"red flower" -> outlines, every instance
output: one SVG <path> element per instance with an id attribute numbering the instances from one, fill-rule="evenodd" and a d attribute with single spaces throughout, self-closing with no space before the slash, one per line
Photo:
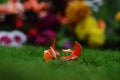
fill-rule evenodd
<path id="1" fill-rule="evenodd" d="M 19 19 L 16 20 L 15 23 L 16 28 L 22 28 L 23 26 L 23 20 L 19 18 Z"/>
<path id="2" fill-rule="evenodd" d="M 74 49 L 74 50 L 69 49 L 65 50 L 62 50 L 62 52 L 67 53 L 65 52 L 69 52 L 72 53 L 68 56 L 65 56 L 61 57 L 61 60 L 65 61 L 66 60 L 74 60 L 79 58 L 81 54 L 82 50 L 82 46 L 76 41 L 75 40 Z"/>
<path id="3" fill-rule="evenodd" d="M 33 37 L 37 35 L 38 33 L 38 31 L 34 28 L 33 28 L 29 30 L 28 33 L 28 37 Z"/>

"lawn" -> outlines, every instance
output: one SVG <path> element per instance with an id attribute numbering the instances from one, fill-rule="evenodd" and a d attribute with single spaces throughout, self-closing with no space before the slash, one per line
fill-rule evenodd
<path id="1" fill-rule="evenodd" d="M 83 49 L 81 56 L 78 60 L 74 61 L 66 61 L 64 62 L 59 60 L 62 55 L 63 55 L 61 51 L 59 51 L 61 55 L 61 56 L 57 58 L 57 59 L 50 62 L 45 62 L 43 58 L 43 51 L 47 48 L 43 47 L 28 46 L 24 46 L 20 48 L 14 48 L 0 47 L 0 80 L 120 80 L 120 51 L 116 50 L 117 51 L 105 50 L 104 50 L 84 48 Z"/>

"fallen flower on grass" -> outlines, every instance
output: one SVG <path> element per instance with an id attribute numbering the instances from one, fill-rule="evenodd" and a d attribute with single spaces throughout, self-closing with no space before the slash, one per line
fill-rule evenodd
<path id="1" fill-rule="evenodd" d="M 59 56 L 59 54 L 56 48 L 55 47 L 56 41 L 55 39 L 53 43 L 51 47 L 50 45 L 50 49 L 44 51 L 44 58 L 47 63 L 49 61 L 55 59 Z"/>
<path id="2" fill-rule="evenodd" d="M 68 52 L 72 53 L 68 56 L 65 56 L 61 57 L 62 62 L 63 61 L 70 60 L 74 60 L 79 58 L 81 54 L 82 50 L 82 46 L 76 41 L 75 40 L 74 49 L 75 50 L 68 49 L 66 50 L 62 49 L 63 54 L 64 53 Z"/>

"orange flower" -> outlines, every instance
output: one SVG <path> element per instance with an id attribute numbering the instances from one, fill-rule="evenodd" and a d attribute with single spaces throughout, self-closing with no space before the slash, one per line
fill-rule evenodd
<path id="1" fill-rule="evenodd" d="M 4 5 L 0 5 L 0 13 L 1 13 L 4 12 L 2 13 L 6 12 L 6 6 Z"/>
<path id="2" fill-rule="evenodd" d="M 61 51 L 65 53 L 68 52 L 72 53 L 68 56 L 65 56 L 61 57 L 62 62 L 63 61 L 68 60 L 73 60 L 79 58 L 81 54 L 82 50 L 82 48 L 80 44 L 76 41 L 75 40 L 74 48 L 73 52 L 71 49 L 63 50 Z"/>
<path id="3" fill-rule="evenodd" d="M 116 21 L 120 21 L 120 11 L 115 14 L 115 19 Z"/>
<path id="4" fill-rule="evenodd" d="M 106 23 L 102 20 L 100 20 L 102 19 L 98 20 L 98 27 L 103 30 L 105 31 L 106 27 Z"/>
<path id="5" fill-rule="evenodd" d="M 80 22 L 84 20 L 88 15 L 91 15 L 91 10 L 89 6 L 87 5 L 88 4 L 83 1 L 76 1 L 78 0 L 74 1 L 69 2 L 69 3 L 66 9 L 66 17 L 68 18 L 69 22 L 69 23 L 76 22 Z"/>
<path id="6" fill-rule="evenodd" d="M 44 51 L 44 58 L 46 62 L 50 61 L 57 58 L 59 55 L 59 54 L 55 47 L 56 39 L 55 39 L 51 47 L 50 48 L 50 49 Z"/>

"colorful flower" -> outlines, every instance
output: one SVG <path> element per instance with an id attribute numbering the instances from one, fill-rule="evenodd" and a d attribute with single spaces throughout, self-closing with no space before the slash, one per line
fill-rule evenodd
<path id="1" fill-rule="evenodd" d="M 105 23 L 101 22 L 97 22 L 97 21 L 94 17 L 90 16 L 88 17 L 83 21 L 78 24 L 75 28 L 75 33 L 78 39 L 80 40 L 84 40 L 88 41 L 89 46 L 92 47 L 98 47 L 103 45 L 105 41 L 105 32 L 104 34 L 105 30 L 105 26 L 106 27 Z"/>
<path id="2" fill-rule="evenodd" d="M 35 44 L 38 45 L 44 45 L 48 43 L 48 40 L 45 36 L 39 35 L 35 37 Z"/>
<path id="3" fill-rule="evenodd" d="M 20 29 L 21 28 L 23 27 L 23 20 L 19 18 L 15 21 L 15 24 L 16 28 Z"/>
<path id="4" fill-rule="evenodd" d="M 75 40 L 74 49 L 75 50 L 68 49 L 66 50 L 62 49 L 62 52 L 67 53 L 65 52 L 69 52 L 72 53 L 68 56 L 65 56 L 61 57 L 62 62 L 63 61 L 68 60 L 74 60 L 79 58 L 81 54 L 82 50 L 82 46 L 76 41 Z"/>
<path id="5" fill-rule="evenodd" d="M 77 25 L 75 28 L 75 33 L 78 39 L 82 40 L 86 40 L 88 36 L 90 31 L 93 29 L 98 27 L 98 26 L 97 22 L 95 18 L 91 16 L 88 16 L 86 19 L 79 23 Z"/>
<path id="6" fill-rule="evenodd" d="M 42 34 L 48 38 L 49 40 L 53 40 L 56 36 L 56 35 L 55 31 L 54 31 L 50 29 L 46 29 L 48 30 L 44 30 L 41 34 Z"/>
<path id="7" fill-rule="evenodd" d="M 3 46 L 15 47 L 19 47 L 24 43 L 25 43 L 27 39 L 25 34 L 19 31 L 13 31 L 11 32 L 3 31 L 1 32 L 0 33 L 0 45 Z"/>
<path id="8" fill-rule="evenodd" d="M 49 29 L 45 30 L 44 30 L 39 34 L 35 37 L 35 44 L 39 45 L 42 44 L 40 45 L 45 45 L 49 44 L 49 42 L 53 41 L 56 36 L 56 34 L 53 30 Z"/>
<path id="9" fill-rule="evenodd" d="M 51 13 L 49 13 L 43 18 L 42 19 L 42 26 L 47 29 L 52 28 L 50 29 L 55 29 L 57 25 L 58 27 L 59 25 L 59 23 L 56 17 L 56 16 Z"/>
<path id="10" fill-rule="evenodd" d="M 106 29 L 106 24 L 103 20 L 99 19 L 101 20 L 98 20 L 98 27 L 101 29 L 105 31 Z"/>
<path id="11" fill-rule="evenodd" d="M 66 41 L 64 44 L 65 49 L 66 48 L 70 48 L 71 46 L 71 42 L 70 41 Z"/>
<path id="12" fill-rule="evenodd" d="M 28 38 L 30 38 L 34 37 L 38 35 L 38 32 L 36 28 L 30 28 L 32 29 L 28 30 L 27 34 Z"/>
<path id="13" fill-rule="evenodd" d="M 88 39 L 88 43 L 90 47 L 96 48 L 102 46 L 105 42 L 105 38 L 104 31 L 98 28 L 94 28 L 96 29 L 92 29 L 90 32 Z"/>
<path id="14" fill-rule="evenodd" d="M 11 35 L 10 37 L 8 32 L 3 31 L 1 32 L 0 33 L 0 45 L 5 46 L 10 46 L 10 45 L 12 41 Z"/>
<path id="15" fill-rule="evenodd" d="M 83 20 L 89 15 L 91 14 L 91 10 L 89 6 L 83 1 L 71 1 L 68 5 L 66 9 L 66 15 L 68 19 L 68 20 L 70 23 L 73 22 L 79 22 Z"/>
<path id="16" fill-rule="evenodd" d="M 19 1 L 21 0 L 8 0 L 7 4 L 6 5 L 6 12 L 9 14 L 23 14 L 24 10 L 24 8 L 21 2 Z"/>
<path id="17" fill-rule="evenodd" d="M 0 13 L 2 13 L 6 12 L 6 5 L 4 4 L 0 4 Z"/>
<path id="18" fill-rule="evenodd" d="M 13 40 L 14 41 L 20 44 L 22 44 L 26 42 L 27 41 L 27 37 L 26 36 L 23 32 L 19 31 L 15 30 L 17 31 L 13 31 L 11 32 Z"/>
<path id="19" fill-rule="evenodd" d="M 51 47 L 50 45 L 50 49 L 44 51 L 44 56 L 43 54 L 45 61 L 47 61 L 47 62 L 57 58 L 59 55 L 59 54 L 55 46 L 56 46 L 56 40 L 55 38 Z"/>
<path id="20" fill-rule="evenodd" d="M 116 21 L 120 21 L 120 11 L 115 14 L 115 19 Z"/>

